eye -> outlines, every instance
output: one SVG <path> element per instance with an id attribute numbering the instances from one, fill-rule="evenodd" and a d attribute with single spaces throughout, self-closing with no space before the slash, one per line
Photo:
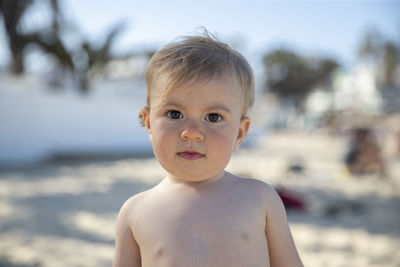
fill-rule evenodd
<path id="1" fill-rule="evenodd" d="M 219 114 L 215 113 L 209 113 L 211 114 L 207 114 L 206 119 L 205 117 L 206 121 L 207 121 L 215 123 L 220 121 L 224 118 Z"/>
<path id="2" fill-rule="evenodd" d="M 181 119 L 183 118 L 183 114 L 179 111 L 175 110 L 171 110 L 166 113 L 166 114 L 168 118 L 175 120 Z"/>

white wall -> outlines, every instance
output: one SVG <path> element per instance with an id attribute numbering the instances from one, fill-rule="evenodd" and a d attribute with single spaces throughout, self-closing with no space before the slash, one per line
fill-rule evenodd
<path id="1" fill-rule="evenodd" d="M 104 82 L 96 86 L 94 92 L 85 97 L 81 95 L 71 88 L 58 91 L 53 90 L 45 85 L 36 78 L 27 76 L 20 78 L 15 78 L 2 75 L 0 79 L 0 165 L 31 164 L 49 157 L 54 153 L 76 154 L 101 153 L 119 154 L 117 153 L 131 154 L 150 153 L 151 145 L 144 129 L 139 126 L 137 114 L 144 102 L 145 94 L 145 87 L 142 81 L 113 81 Z"/>

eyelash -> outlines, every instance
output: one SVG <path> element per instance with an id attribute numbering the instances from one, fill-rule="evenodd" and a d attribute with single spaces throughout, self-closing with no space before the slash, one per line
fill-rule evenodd
<path id="1" fill-rule="evenodd" d="M 219 122 L 225 118 L 221 115 L 217 113 L 210 113 L 206 115 L 205 120 L 212 123 L 216 123 Z M 182 119 L 183 118 L 183 114 L 179 111 L 175 110 L 170 110 L 166 112 L 166 116 L 171 119 L 174 120 Z M 216 116 L 214 115 L 218 116 L 217 120 L 215 121 L 210 120 L 210 116 Z M 178 115 L 178 117 L 175 116 Z"/>

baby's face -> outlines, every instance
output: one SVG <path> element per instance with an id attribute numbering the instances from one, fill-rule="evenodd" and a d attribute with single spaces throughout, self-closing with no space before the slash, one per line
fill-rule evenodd
<path id="1" fill-rule="evenodd" d="M 196 82 L 183 85 L 173 89 L 168 95 L 164 96 L 161 83 L 153 89 L 149 107 L 143 109 L 143 118 L 151 140 L 156 158 L 172 178 L 189 182 L 209 180 L 221 176 L 230 159 L 232 152 L 236 150 L 246 135 L 250 122 L 247 118 L 242 119 L 243 96 L 240 87 L 235 78 L 228 75 L 205 82 Z"/>

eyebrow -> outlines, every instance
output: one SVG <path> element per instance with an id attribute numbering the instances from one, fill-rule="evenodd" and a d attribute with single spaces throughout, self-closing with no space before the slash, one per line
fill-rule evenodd
<path id="1" fill-rule="evenodd" d="M 172 106 L 182 109 L 184 108 L 183 105 L 182 105 L 177 101 L 171 100 L 167 100 L 169 101 L 164 101 L 160 102 L 157 106 L 159 107 L 160 106 Z"/>
<path id="2" fill-rule="evenodd" d="M 222 104 L 218 103 L 214 103 L 207 107 L 207 110 L 222 110 L 229 113 L 232 113 L 232 110 L 228 107 Z"/>
<path id="3" fill-rule="evenodd" d="M 222 110 L 228 113 L 232 113 L 232 110 L 228 107 L 227 106 L 220 103 L 213 103 L 211 104 L 204 109 L 208 111 L 211 110 Z M 171 100 L 167 100 L 169 101 L 164 101 L 159 104 L 158 106 L 172 106 L 176 107 L 180 109 L 184 109 L 184 106 L 177 101 Z"/>

